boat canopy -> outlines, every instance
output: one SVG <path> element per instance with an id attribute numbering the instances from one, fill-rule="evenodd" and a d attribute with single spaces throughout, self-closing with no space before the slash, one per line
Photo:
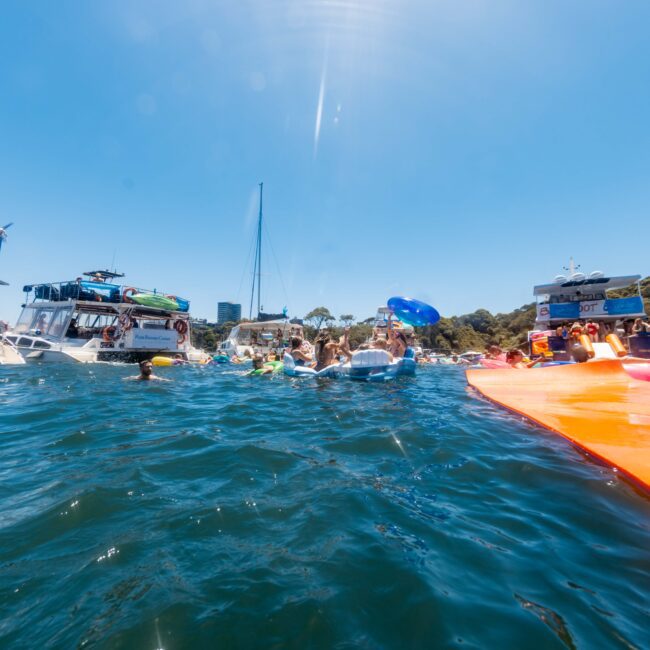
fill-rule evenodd
<path id="1" fill-rule="evenodd" d="M 554 283 L 535 286 L 533 292 L 535 296 L 545 296 L 575 294 L 583 293 L 583 289 L 590 293 L 593 291 L 604 292 L 609 290 L 625 288 L 640 281 L 641 275 L 632 275 L 630 276 L 621 276 L 606 278 L 607 277 L 564 282 L 560 284 Z"/>
<path id="2" fill-rule="evenodd" d="M 236 328 L 240 331 L 252 331 L 273 330 L 289 328 L 303 328 L 300 325 L 291 323 L 287 320 L 279 319 L 278 320 L 260 321 L 241 322 Z"/>

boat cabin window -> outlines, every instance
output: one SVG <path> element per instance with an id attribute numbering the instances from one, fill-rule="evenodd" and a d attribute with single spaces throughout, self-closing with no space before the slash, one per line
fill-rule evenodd
<path id="1" fill-rule="evenodd" d="M 33 348 L 49 349 L 51 348 L 51 344 L 45 341 L 40 340 L 36 340 L 33 344 Z"/>
<path id="2" fill-rule="evenodd" d="M 44 308 L 37 305 L 31 305 L 24 308 L 16 324 L 15 331 L 19 333 L 24 333 L 36 328 L 45 334 L 51 322 L 55 309 L 53 308 Z"/>
<path id="3" fill-rule="evenodd" d="M 172 329 L 173 324 L 171 320 L 163 319 L 147 319 L 140 321 L 140 327 L 147 329 Z M 169 322 L 169 325 L 166 324 Z"/>
<path id="4" fill-rule="evenodd" d="M 20 337 L 17 342 L 17 345 L 25 347 L 31 347 L 32 343 L 33 343 L 33 339 L 28 338 L 24 337 Z"/>
<path id="5" fill-rule="evenodd" d="M 51 317 L 49 328 L 47 331 L 47 335 L 54 337 L 61 337 L 66 332 L 72 309 L 64 307 L 56 310 Z"/>

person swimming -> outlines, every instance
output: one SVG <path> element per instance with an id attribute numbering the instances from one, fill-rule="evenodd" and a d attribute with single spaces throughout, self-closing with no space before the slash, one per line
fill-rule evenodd
<path id="1" fill-rule="evenodd" d="M 127 379 L 139 381 L 170 381 L 169 379 L 160 377 L 153 374 L 153 363 L 149 360 L 144 360 L 139 363 L 140 373 L 138 376 L 127 377 Z"/>

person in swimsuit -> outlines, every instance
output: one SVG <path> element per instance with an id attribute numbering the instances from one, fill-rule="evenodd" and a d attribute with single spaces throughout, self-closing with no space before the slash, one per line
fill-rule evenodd
<path id="1" fill-rule="evenodd" d="M 650 324 L 646 323 L 640 318 L 636 318 L 633 325 L 632 330 L 633 334 L 650 333 Z"/>
<path id="2" fill-rule="evenodd" d="M 585 327 L 587 335 L 589 336 L 592 342 L 599 342 L 599 326 L 593 321 L 591 320 L 587 322 Z"/>
<path id="3" fill-rule="evenodd" d="M 303 339 L 295 335 L 291 340 L 291 347 L 288 353 L 294 360 L 296 366 L 304 366 L 312 363 L 313 359 L 312 356 L 303 350 Z"/>
<path id="4" fill-rule="evenodd" d="M 388 329 L 388 335 L 389 339 L 388 348 L 394 357 L 399 358 L 403 358 L 408 347 L 406 339 L 403 333 L 393 329 Z"/>
<path id="5" fill-rule="evenodd" d="M 315 341 L 315 351 L 316 361 L 315 370 L 319 371 L 327 367 L 338 363 L 339 344 L 333 340 L 329 332 L 325 331 L 318 335 Z"/>
<path id="6" fill-rule="evenodd" d="M 524 355 L 522 351 L 518 349 L 510 349 L 506 355 L 506 362 L 510 364 L 513 368 L 522 369 L 531 368 L 541 360 L 537 359 L 529 362 L 524 362 Z"/>
<path id="7" fill-rule="evenodd" d="M 388 349 L 388 343 L 386 339 L 382 338 L 379 338 L 374 341 L 370 347 L 373 349 L 383 350 L 386 351 L 389 356 L 391 362 L 393 361 L 393 357 L 392 353 Z"/>
<path id="8" fill-rule="evenodd" d="M 486 358 L 494 360 L 502 361 L 506 361 L 506 355 L 500 346 L 493 344 L 488 347 L 486 353 Z"/>
<path id="9" fill-rule="evenodd" d="M 153 363 L 149 360 L 145 360 L 139 363 L 140 373 L 138 376 L 133 376 L 126 379 L 141 381 L 150 381 L 154 380 L 159 381 L 171 381 L 168 379 L 157 376 L 153 374 Z"/>

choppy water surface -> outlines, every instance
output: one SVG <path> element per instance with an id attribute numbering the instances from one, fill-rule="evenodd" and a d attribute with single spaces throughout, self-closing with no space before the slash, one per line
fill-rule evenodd
<path id="1" fill-rule="evenodd" d="M 502 412 L 467 389 L 463 373 L 454 368 L 424 368 L 416 378 L 378 386 L 339 381 L 244 378 L 229 368 L 162 368 L 171 383 L 123 382 L 134 369 L 118 365 L 0 367 L 0 646 L 5 647 L 259 648 L 592 647 L 647 647 L 649 623 L 648 600 L 649 499 L 554 435 Z"/>

